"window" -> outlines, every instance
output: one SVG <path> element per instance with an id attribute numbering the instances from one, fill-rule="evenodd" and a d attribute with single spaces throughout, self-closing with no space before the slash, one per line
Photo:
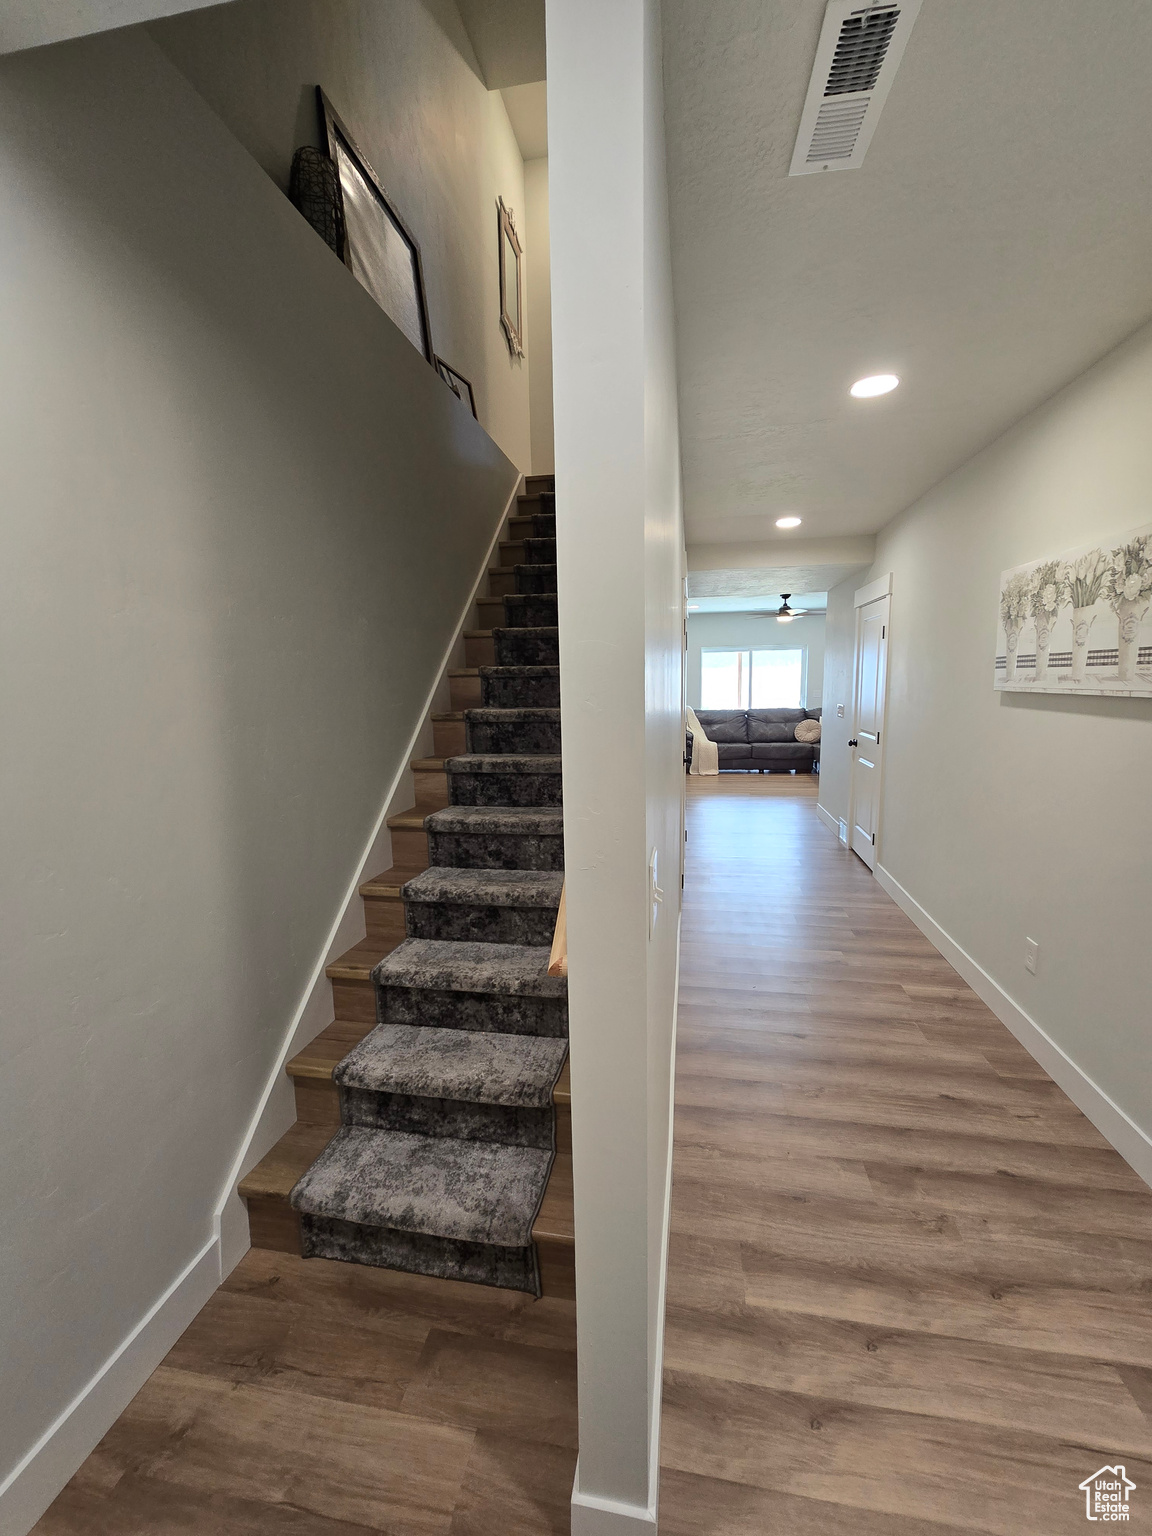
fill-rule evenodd
<path id="1" fill-rule="evenodd" d="M 701 655 L 701 708 L 716 710 L 783 707 L 801 708 L 803 695 L 804 649 L 771 648 L 746 650 L 703 649 Z"/>

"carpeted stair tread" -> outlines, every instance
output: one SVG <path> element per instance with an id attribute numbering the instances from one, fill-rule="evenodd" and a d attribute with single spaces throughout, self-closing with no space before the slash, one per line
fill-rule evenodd
<path id="1" fill-rule="evenodd" d="M 503 907 L 558 907 L 564 878 L 563 873 L 544 871 L 432 867 L 403 886 L 402 897 L 406 903 Z"/>
<path id="2" fill-rule="evenodd" d="M 507 1035 L 384 1023 L 371 1032 L 344 1058 L 332 1075 L 339 1086 L 379 1093 L 395 1093 L 489 1105 L 544 1108 L 552 1106 L 552 1093 L 568 1052 L 566 1040 L 528 1035 Z"/>
<path id="3" fill-rule="evenodd" d="M 520 807 L 499 803 L 490 805 L 454 805 L 431 814 L 423 822 L 430 864 L 439 867 L 509 869 L 554 871 L 563 869 L 563 813 L 558 807 L 530 804 Z M 508 781 L 519 787 L 535 782 L 522 776 Z M 486 786 L 497 785 L 502 781 L 490 777 L 474 781 Z M 498 793 L 492 798 L 500 803 L 504 797 Z"/>
<path id="4" fill-rule="evenodd" d="M 563 832 L 563 812 L 560 808 L 546 807 L 450 806 L 427 815 L 422 824 L 426 831 L 433 833 L 551 836 L 560 836 Z M 412 878 L 420 871 L 411 871 Z"/>
<path id="5" fill-rule="evenodd" d="M 559 678 L 560 669 L 558 665 L 512 665 L 510 666 L 486 666 L 476 669 L 476 673 L 481 679 L 490 678 L 501 680 L 548 678 Z"/>
<path id="6" fill-rule="evenodd" d="M 559 666 L 493 666 L 480 669 L 480 686 L 483 707 L 558 707 L 560 700 Z"/>
<path id="7" fill-rule="evenodd" d="M 302 1215 L 459 1241 L 524 1248 L 531 1243 L 532 1224 L 540 1206 L 553 1156 L 551 1151 L 348 1126 L 342 1128 L 292 1190 L 289 1201 Z"/>
<path id="8" fill-rule="evenodd" d="M 494 653 L 493 661 L 497 665 L 558 665 L 559 653 L 559 631 L 555 625 L 537 625 L 533 626 L 496 627 L 490 632 Z"/>
<path id="9" fill-rule="evenodd" d="M 520 594 L 538 593 L 555 595 L 557 591 L 557 569 L 555 565 L 541 562 L 534 564 L 522 563 L 513 567 L 513 577 L 515 584 L 515 591 Z"/>
<path id="10" fill-rule="evenodd" d="M 504 608 L 505 628 L 531 628 L 555 626 L 557 615 L 557 593 L 509 593 L 501 599 Z"/>
<path id="11" fill-rule="evenodd" d="M 560 719 L 560 709 L 556 707 L 502 707 L 482 706 L 470 708 L 463 712 L 462 717 L 466 722 L 498 725 L 508 723 L 530 723 L 537 722 L 558 723 Z"/>
<path id="12" fill-rule="evenodd" d="M 486 706 L 468 709 L 465 714 L 466 755 L 491 756 L 554 756 L 559 752 L 561 743 L 560 709 L 550 706 L 537 707 L 518 703 L 510 706 Z"/>
<path id="13" fill-rule="evenodd" d="M 445 760 L 444 768 L 448 773 L 473 774 L 560 774 L 562 770 L 562 757 L 557 754 L 530 755 L 526 754 L 464 754 Z"/>
<path id="14" fill-rule="evenodd" d="M 547 976 L 550 951 L 547 947 L 415 939 L 406 939 L 377 965 L 371 976 L 376 985 L 431 989 L 464 993 L 562 998 L 567 994 L 567 978 Z"/>

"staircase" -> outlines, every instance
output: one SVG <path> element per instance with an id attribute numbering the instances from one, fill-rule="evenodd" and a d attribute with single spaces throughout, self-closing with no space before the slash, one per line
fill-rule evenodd
<path id="1" fill-rule="evenodd" d="M 568 1088 L 566 980 L 546 975 L 563 878 L 554 490 L 551 476 L 528 480 L 477 608 L 482 627 L 465 633 L 465 668 L 449 674 L 452 711 L 433 717 L 435 757 L 413 761 L 417 805 L 390 820 L 394 866 L 361 887 L 367 937 L 329 966 L 335 1021 L 287 1065 L 295 1090 L 298 1122 L 239 1186 L 248 1205 L 252 1245 L 566 1297 L 574 1295 L 570 1101 Z"/>

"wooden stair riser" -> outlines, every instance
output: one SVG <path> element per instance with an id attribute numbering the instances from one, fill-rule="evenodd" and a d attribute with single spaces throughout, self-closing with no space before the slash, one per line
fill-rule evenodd
<path id="1" fill-rule="evenodd" d="M 501 627 L 505 624 L 505 606 L 502 598 L 481 598 L 477 600 L 478 627 L 482 629 Z"/>
<path id="2" fill-rule="evenodd" d="M 331 1078 L 293 1077 L 298 1120 L 310 1124 L 331 1127 L 334 1133 L 341 1123 L 338 1088 Z M 556 1149 L 560 1152 L 572 1152 L 572 1139 L 570 1103 L 559 1103 L 555 1106 L 556 1122 Z"/>
<path id="3" fill-rule="evenodd" d="M 465 725 L 463 721 L 433 721 L 433 732 L 434 754 L 439 757 L 449 757 L 463 754 L 466 750 L 465 741 Z"/>
<path id="4" fill-rule="evenodd" d="M 525 494 L 530 496 L 545 493 L 555 496 L 555 474 L 550 474 L 525 477 Z"/>
<path id="5" fill-rule="evenodd" d="M 440 770 L 421 770 L 414 772 L 414 782 L 416 802 L 412 814 L 428 815 L 434 810 L 445 808 L 449 803 L 447 774 Z"/>
<path id="6" fill-rule="evenodd" d="M 393 860 L 395 865 L 413 869 L 427 868 L 429 863 L 428 841 L 426 831 L 406 828 L 390 828 Z"/>
<path id="7" fill-rule="evenodd" d="M 246 1196 L 248 1212 L 251 1247 L 255 1248 L 287 1253 L 301 1256 L 302 1248 L 298 1215 L 285 1197 L 257 1195 Z"/>
<path id="8" fill-rule="evenodd" d="M 449 681 L 451 710 L 455 712 L 473 708 L 482 707 L 483 698 L 481 678 L 477 675 L 473 674 L 468 676 L 450 675 Z"/>
<path id="9" fill-rule="evenodd" d="M 371 983 L 341 979 L 331 981 L 335 1019 L 341 1021 L 374 1025 L 376 1018 L 375 992 Z"/>
<path id="10" fill-rule="evenodd" d="M 488 596 L 493 599 L 499 599 L 516 591 L 516 575 L 513 567 L 490 570 L 488 579 L 489 591 Z"/>
<path id="11" fill-rule="evenodd" d="M 495 654 L 493 641 L 490 634 L 471 634 L 465 636 L 465 663 L 469 667 L 495 666 Z"/>
<path id="12" fill-rule="evenodd" d="M 575 1300 L 576 1294 L 575 1277 L 575 1253 L 574 1244 L 537 1238 L 537 1245 L 542 1296 L 559 1299 Z"/>
<path id="13" fill-rule="evenodd" d="M 398 945 L 406 937 L 403 903 L 398 898 L 363 896 L 367 939 L 384 944 Z"/>

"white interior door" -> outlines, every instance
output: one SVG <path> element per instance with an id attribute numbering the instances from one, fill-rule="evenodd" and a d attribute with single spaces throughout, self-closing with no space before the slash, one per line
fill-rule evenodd
<path id="1" fill-rule="evenodd" d="M 883 739 L 890 597 L 883 596 L 856 609 L 856 642 L 854 723 L 850 745 L 853 751 L 851 825 L 850 846 L 872 870 L 875 866 L 883 761 Z"/>

